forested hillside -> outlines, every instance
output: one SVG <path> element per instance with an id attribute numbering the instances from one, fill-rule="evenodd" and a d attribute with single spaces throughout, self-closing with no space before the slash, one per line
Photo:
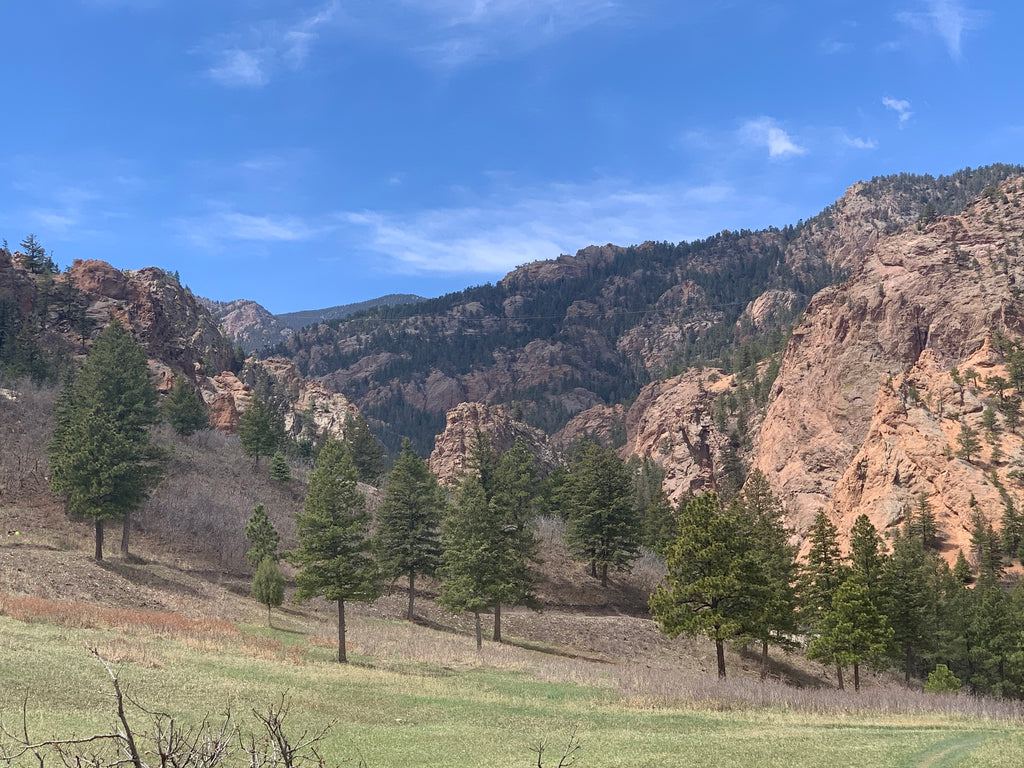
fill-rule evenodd
<path id="1" fill-rule="evenodd" d="M 303 374 L 319 378 L 356 401 L 393 451 L 403 435 L 411 437 L 421 452 L 428 452 L 448 408 L 467 400 L 514 405 L 527 422 L 553 433 L 574 415 L 592 406 L 631 400 L 648 381 L 694 366 L 713 364 L 727 371 L 740 370 L 780 350 L 790 327 L 816 291 L 843 278 L 859 256 L 882 235 L 959 210 L 984 189 L 1021 170 L 1019 166 L 995 165 L 938 177 L 901 174 L 854 185 L 843 198 L 809 221 L 758 231 L 725 231 L 703 240 L 677 244 L 649 242 L 629 247 L 588 247 L 571 256 L 521 266 L 495 285 L 487 284 L 412 305 L 381 308 L 304 328 L 275 349 L 296 362 Z"/>

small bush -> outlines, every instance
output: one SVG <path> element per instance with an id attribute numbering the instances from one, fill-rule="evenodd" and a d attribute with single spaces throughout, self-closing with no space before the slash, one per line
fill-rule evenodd
<path id="1" fill-rule="evenodd" d="M 927 682 L 924 687 L 925 692 L 932 693 L 958 693 L 961 686 L 961 681 L 948 668 L 945 664 L 938 664 L 935 670 L 930 673 Z"/>

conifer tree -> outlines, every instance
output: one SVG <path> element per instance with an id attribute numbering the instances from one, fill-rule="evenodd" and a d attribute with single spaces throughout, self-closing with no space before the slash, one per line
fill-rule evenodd
<path id="1" fill-rule="evenodd" d="M 856 576 L 851 576 L 836 590 L 831 607 L 823 614 L 818 633 L 808 645 L 807 657 L 835 665 L 837 672 L 838 687 L 844 690 L 843 668 L 849 666 L 854 667 L 854 687 L 857 692 L 860 687 L 859 667 L 861 663 L 875 661 L 884 655 L 893 631 L 870 598 L 868 587 Z"/>
<path id="2" fill-rule="evenodd" d="M 1001 534 L 1004 552 L 1011 557 L 1017 557 L 1024 537 L 1024 518 L 1016 509 L 1011 496 L 1004 490 L 1002 494 L 1004 507 L 1001 522 Z"/>
<path id="3" fill-rule="evenodd" d="M 922 491 L 917 497 L 916 514 L 908 513 L 911 519 L 910 534 L 919 537 L 925 550 L 937 549 L 938 545 L 938 530 L 931 502 L 926 493 Z"/>
<path id="4" fill-rule="evenodd" d="M 160 478 L 162 453 L 150 442 L 149 427 L 158 420 L 157 393 L 148 380 L 146 354 L 120 322 L 114 321 L 98 336 L 78 377 L 68 382 L 55 410 L 56 427 L 48 449 L 52 491 L 64 495 L 68 515 L 93 521 L 95 525 L 95 559 L 102 560 L 104 521 L 123 520 L 122 555 L 128 557 L 130 514 L 141 505 Z"/>
<path id="5" fill-rule="evenodd" d="M 179 435 L 188 436 L 208 427 L 208 418 L 206 410 L 201 398 L 183 375 L 179 374 L 175 378 L 174 387 L 165 399 L 163 406 L 164 417 L 170 425 Z"/>
<path id="6" fill-rule="evenodd" d="M 632 480 L 624 464 L 613 451 L 589 442 L 577 451 L 564 479 L 561 491 L 562 507 L 567 519 L 566 544 L 577 559 L 589 562 L 592 576 L 600 576 L 603 587 L 607 587 L 609 568 L 627 568 L 637 554 L 639 549 L 638 532 L 639 525 L 632 501 Z"/>
<path id="7" fill-rule="evenodd" d="M 817 514 L 808 534 L 811 540 L 811 548 L 799 578 L 798 587 L 802 620 L 813 627 L 826 612 L 831 610 L 833 596 L 847 576 L 847 569 L 843 561 L 837 539 L 838 531 L 821 508 Z"/>
<path id="8" fill-rule="evenodd" d="M 378 561 L 384 576 L 392 578 L 403 576 L 408 577 L 409 585 L 407 619 L 412 621 L 414 617 L 415 580 L 417 575 L 430 576 L 437 570 L 440 556 L 440 532 L 444 498 L 435 476 L 430 471 L 425 461 L 415 453 L 411 442 L 407 437 L 403 441 L 400 454 L 388 478 L 386 493 L 379 510 L 375 545 Z"/>
<path id="9" fill-rule="evenodd" d="M 263 504 L 257 504 L 246 525 L 245 532 L 246 539 L 253 545 L 246 551 L 246 558 L 252 567 L 258 567 L 263 560 L 270 558 L 276 561 L 278 557 L 278 548 L 280 536 L 270 520 Z"/>
<path id="10" fill-rule="evenodd" d="M 365 602 L 375 600 L 380 594 L 377 567 L 370 555 L 369 516 L 366 511 L 365 498 L 356 488 L 357 476 L 346 445 L 329 437 L 321 450 L 311 477 L 303 511 L 296 518 L 299 548 L 287 554 L 287 560 L 300 569 L 296 577 L 296 599 L 301 601 L 318 596 L 338 604 L 338 662 L 347 662 L 345 614 L 345 602 L 350 601 Z"/>
<path id="11" fill-rule="evenodd" d="M 759 602 L 754 603 L 746 633 L 762 642 L 761 679 L 767 678 L 769 642 L 791 646 L 790 638 L 797 630 L 795 610 L 796 598 L 794 587 L 796 572 L 796 548 L 789 544 L 790 531 L 784 527 L 785 510 L 781 502 L 772 492 L 767 479 L 760 470 L 755 470 L 749 477 L 741 495 L 732 504 L 732 511 L 746 528 L 753 555 L 760 572 Z"/>
<path id="12" fill-rule="evenodd" d="M 287 482 L 291 480 L 291 470 L 286 458 L 280 450 L 276 450 L 271 458 L 269 474 L 271 479 L 280 482 Z"/>
<path id="13" fill-rule="evenodd" d="M 266 556 L 260 563 L 254 576 L 252 587 L 252 595 L 259 602 L 267 607 L 267 620 L 268 626 L 272 626 L 271 617 L 271 607 L 278 607 L 283 604 L 285 583 L 275 558 Z"/>
<path id="14" fill-rule="evenodd" d="M 476 639 L 478 649 L 482 646 L 481 612 L 494 605 L 494 595 L 500 591 L 500 581 L 493 563 L 500 558 L 501 544 L 494 507 L 488 502 L 483 485 L 475 473 L 467 472 L 462 477 L 455 495 L 455 500 L 444 519 L 442 533 L 441 575 L 443 579 L 438 602 L 453 613 L 473 613 L 475 617 Z"/>
<path id="15" fill-rule="evenodd" d="M 955 563 L 952 569 L 952 574 L 961 585 L 965 584 L 972 578 L 972 569 L 962 549 L 959 549 Z"/>
<path id="16" fill-rule="evenodd" d="M 965 460 L 971 464 L 971 457 L 979 453 L 981 446 L 979 439 L 978 431 L 972 428 L 965 421 L 961 422 L 960 430 L 957 436 L 957 440 L 959 447 L 956 452 L 956 456 Z"/>
<path id="17" fill-rule="evenodd" d="M 857 517 L 851 530 L 850 551 L 850 563 L 851 569 L 866 587 L 872 600 L 877 604 L 880 589 L 879 585 L 882 576 L 884 560 L 882 539 L 866 514 L 862 514 Z"/>
<path id="18" fill-rule="evenodd" d="M 349 445 L 353 463 L 356 469 L 359 480 L 372 485 L 377 482 L 383 473 L 383 466 L 384 450 L 380 442 L 370 429 L 369 425 L 363 416 L 349 413 L 346 417 L 343 428 L 345 442 Z"/>
<path id="19" fill-rule="evenodd" d="M 882 578 L 882 587 L 884 591 L 884 612 L 893 631 L 893 638 L 898 658 L 902 657 L 905 674 L 905 682 L 909 686 L 917 651 L 930 640 L 930 618 L 935 612 L 934 597 L 928 578 L 928 562 L 920 540 L 906 533 L 901 533 L 894 542 L 892 555 L 886 562 Z"/>
<path id="20" fill-rule="evenodd" d="M 626 465 L 633 477 L 635 514 L 641 525 L 640 545 L 660 555 L 664 549 L 675 537 L 676 522 L 671 504 L 663 487 L 665 472 L 650 458 L 641 459 L 634 455 Z"/>
<path id="21" fill-rule="evenodd" d="M 240 416 L 237 430 L 241 446 L 246 454 L 254 458 L 254 469 L 259 467 L 259 460 L 261 456 L 270 456 L 279 444 L 280 432 L 278 421 L 275 415 L 265 400 L 254 394 L 251 404 Z"/>
<path id="22" fill-rule="evenodd" d="M 763 604 L 766 594 L 763 571 L 749 537 L 749 524 L 736 510 L 722 511 L 717 495 L 710 493 L 691 499 L 678 514 L 679 525 L 677 538 L 666 550 L 667 575 L 664 584 L 659 585 L 649 602 L 651 614 L 659 623 L 663 632 L 673 637 L 681 633 L 691 635 L 704 634 L 715 642 L 719 678 L 726 678 L 724 641 L 742 636 Z"/>

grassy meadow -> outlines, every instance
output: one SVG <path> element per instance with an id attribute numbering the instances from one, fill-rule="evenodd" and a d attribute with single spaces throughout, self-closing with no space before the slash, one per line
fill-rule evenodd
<path id="1" fill-rule="evenodd" d="M 538 741 L 548 742 L 542 765 L 555 766 L 574 727 L 582 745 L 575 764 L 580 768 L 659 766 L 829 766 L 1019 766 L 1024 763 L 1024 730 L 1011 708 L 904 693 L 800 692 L 769 683 L 673 677 L 670 670 L 644 672 L 613 664 L 588 662 L 524 648 L 489 644 L 478 654 L 471 637 L 367 617 L 356 618 L 351 627 L 353 663 L 345 667 L 332 662 L 334 648 L 324 626 L 320 638 L 287 618 L 277 620 L 285 629 L 239 626 L 223 621 L 193 621 L 174 614 L 92 608 L 31 598 L 0 597 L 0 698 L 6 727 L 21 729 L 21 701 L 27 694 L 27 719 L 31 739 L 89 735 L 114 727 L 114 701 L 108 675 L 87 649 L 93 647 L 116 668 L 131 697 L 150 710 L 171 713 L 183 724 L 218 718 L 229 707 L 243 728 L 255 730 L 250 712 L 288 696 L 292 705 L 287 728 L 294 736 L 332 724 L 322 750 L 328 765 L 404 766 L 536 766 Z M 136 709 L 129 716 L 141 731 L 152 719 Z M 667 684 L 680 688 L 674 697 L 665 690 Z"/>

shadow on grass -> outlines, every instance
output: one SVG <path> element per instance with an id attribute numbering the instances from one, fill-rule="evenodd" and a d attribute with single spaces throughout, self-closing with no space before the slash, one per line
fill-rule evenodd
<path id="1" fill-rule="evenodd" d="M 148 568 L 148 563 L 140 558 L 132 556 L 126 561 L 118 562 L 107 560 L 98 563 L 99 567 L 107 571 L 115 574 L 134 584 L 197 598 L 204 597 L 201 591 L 186 584 L 158 575 Z"/>

